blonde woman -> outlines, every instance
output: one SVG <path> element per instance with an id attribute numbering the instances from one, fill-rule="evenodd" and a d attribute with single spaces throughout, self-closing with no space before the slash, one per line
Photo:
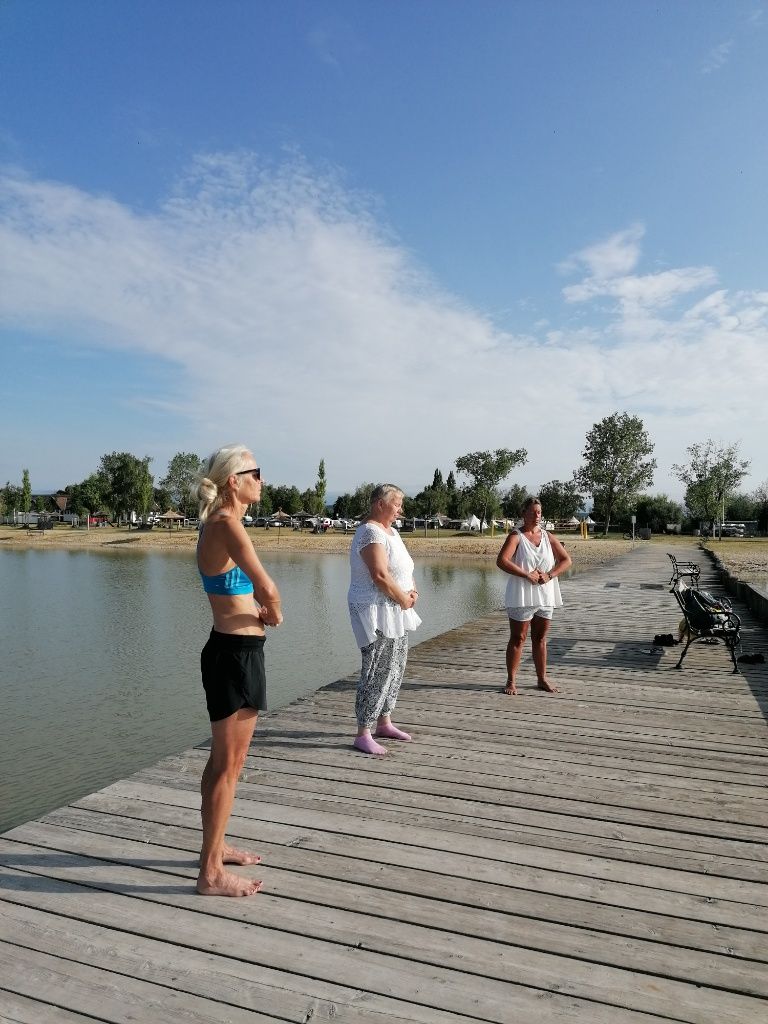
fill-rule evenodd
<path id="1" fill-rule="evenodd" d="M 538 497 L 529 497 L 523 505 L 523 526 L 508 533 L 497 559 L 497 566 L 509 575 L 506 591 L 505 600 L 510 626 L 510 635 L 506 652 L 507 681 L 503 692 L 508 695 L 517 695 L 516 678 L 522 656 L 522 651 L 530 626 L 534 665 L 536 670 L 538 688 L 551 694 L 559 691 L 547 678 L 547 637 L 555 607 L 563 607 L 557 577 L 571 567 L 571 558 L 559 540 L 542 529 L 542 507 Z"/>
<path id="2" fill-rule="evenodd" d="M 410 735 L 394 726 L 391 719 L 405 671 L 408 646 L 408 631 L 417 628 L 421 621 L 414 609 L 418 596 L 413 577 L 414 563 L 393 524 L 402 513 L 403 492 L 391 483 L 377 486 L 372 493 L 369 514 L 356 530 L 350 549 L 351 579 L 348 600 L 352 629 L 362 656 L 362 667 L 356 697 L 357 735 L 352 745 L 358 750 L 369 755 L 386 755 L 387 749 L 376 738 L 410 741 Z"/>
<path id="3" fill-rule="evenodd" d="M 197 549 L 197 562 L 202 584 L 212 609 L 213 627 L 201 655 L 201 670 L 212 734 L 211 752 L 201 779 L 203 837 L 197 891 L 203 895 L 246 896 L 259 892 L 262 882 L 245 879 L 227 870 L 225 864 L 250 865 L 261 861 L 257 855 L 228 846 L 224 835 L 233 804 L 237 780 L 243 767 L 260 710 L 266 709 L 266 685 L 264 662 L 265 625 L 278 626 L 282 621 L 280 592 L 263 567 L 241 521 L 248 506 L 261 499 L 261 471 L 252 453 L 244 445 L 231 445 L 214 452 L 192 491 L 199 502 L 200 532 Z"/>

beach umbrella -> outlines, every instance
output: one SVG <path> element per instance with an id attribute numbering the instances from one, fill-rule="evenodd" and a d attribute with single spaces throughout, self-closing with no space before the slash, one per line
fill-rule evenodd
<path id="1" fill-rule="evenodd" d="M 157 521 L 162 521 L 168 524 L 169 528 L 175 523 L 179 523 L 184 520 L 184 516 L 172 510 L 168 510 L 163 514 L 157 517 Z"/>

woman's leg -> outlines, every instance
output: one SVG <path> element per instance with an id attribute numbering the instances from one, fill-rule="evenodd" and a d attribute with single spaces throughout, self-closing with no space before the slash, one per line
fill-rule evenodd
<path id="1" fill-rule="evenodd" d="M 542 616 L 535 615 L 532 621 L 531 634 L 533 659 L 536 670 L 538 688 L 549 693 L 558 693 L 558 688 L 550 683 L 547 678 L 547 635 L 551 624 L 551 620 Z"/>
<path id="2" fill-rule="evenodd" d="M 405 672 L 408 650 L 408 637 L 407 633 L 402 637 L 394 639 L 392 649 L 388 678 L 383 690 L 384 699 L 377 720 L 376 737 L 410 741 L 411 736 L 407 733 L 393 725 L 391 721 L 391 714 L 395 707 Z"/>
<path id="3" fill-rule="evenodd" d="M 372 728 L 376 721 L 384 699 L 383 690 L 387 680 L 387 670 L 389 662 L 388 646 L 392 642 L 382 636 L 378 636 L 374 642 L 361 649 L 362 660 L 361 673 L 357 686 L 355 708 L 358 728 L 354 746 L 362 752 L 370 754 L 386 754 L 386 748 L 377 743 L 371 735 Z"/>
<path id="4" fill-rule="evenodd" d="M 236 783 L 244 764 L 259 714 L 254 708 L 244 707 L 227 718 L 211 723 L 212 737 L 211 751 L 201 779 L 203 841 L 200 858 L 200 871 L 197 884 L 197 891 L 204 895 L 245 896 L 259 892 L 262 882 L 244 879 L 224 869 L 225 861 L 237 863 L 255 863 L 251 855 L 243 854 L 226 846 L 224 840 L 227 825 L 234 800 Z"/>
<path id="5" fill-rule="evenodd" d="M 510 636 L 506 650 L 506 658 L 507 680 L 504 691 L 508 695 L 516 695 L 516 675 L 519 668 L 522 656 L 523 647 L 528 634 L 529 622 L 525 621 L 520 621 L 510 618 L 509 622 L 510 628 Z"/>

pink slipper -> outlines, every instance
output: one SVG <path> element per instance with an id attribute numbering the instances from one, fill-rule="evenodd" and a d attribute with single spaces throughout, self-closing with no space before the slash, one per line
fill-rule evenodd
<path id="1" fill-rule="evenodd" d="M 369 735 L 357 736 L 353 742 L 353 746 L 358 750 L 366 754 L 379 756 L 387 754 L 387 749 L 379 744 Z"/>
<path id="2" fill-rule="evenodd" d="M 407 742 L 411 740 L 411 735 L 397 728 L 391 723 L 378 727 L 374 735 L 380 738 L 385 738 L 403 741 Z"/>

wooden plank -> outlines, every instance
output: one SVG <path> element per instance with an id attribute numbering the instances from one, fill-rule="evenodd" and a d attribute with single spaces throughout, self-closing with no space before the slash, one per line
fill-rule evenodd
<path id="1" fill-rule="evenodd" d="M 533 796 L 552 796 L 571 793 L 570 774 L 550 770 L 544 775 L 521 768 L 506 777 L 483 771 L 455 771 L 450 766 L 424 767 L 412 757 L 408 757 L 408 778 L 403 778 L 402 761 L 381 759 L 369 768 L 361 768 L 355 784 L 386 778 L 387 785 L 412 791 L 414 786 L 433 795 L 465 796 L 504 804 Z M 693 795 L 688 787 L 668 787 L 657 782 L 641 782 L 626 778 L 615 781 L 600 778 L 593 783 L 587 777 L 579 791 L 602 807 L 607 804 L 656 810 L 669 807 L 672 802 L 677 812 L 699 817 L 744 820 L 754 816 L 758 824 L 768 823 L 768 800 L 763 792 L 738 791 L 736 786 L 727 788 L 722 784 L 706 788 L 697 786 Z M 321 754 L 303 758 L 299 756 L 276 758 L 270 753 L 247 759 L 244 779 L 257 778 L 260 783 L 286 776 L 345 782 L 349 779 L 349 755 L 327 758 Z M 202 772 L 208 754 L 197 751 L 152 767 L 155 778 L 160 770 L 176 776 L 181 768 Z"/>
<path id="2" fill-rule="evenodd" d="M 501 1024 L 516 1016 L 536 1023 L 570 1021 L 579 1014 L 589 1014 L 597 1024 L 643 1024 L 647 1016 L 622 1006 L 613 1006 L 554 991 L 542 1000 L 542 990 L 525 984 L 503 982 L 462 970 L 464 961 L 463 946 L 457 947 L 455 939 L 444 959 L 450 966 L 434 966 L 419 957 L 409 958 L 404 943 L 385 939 L 397 952 L 388 954 L 370 950 L 354 929 L 344 941 L 319 939 L 307 932 L 319 919 L 326 930 L 333 919 L 313 907 L 303 922 L 300 917 L 290 921 L 291 931 L 285 929 L 285 910 L 280 901 L 264 894 L 249 900 L 217 900 L 215 907 L 188 891 L 180 893 L 173 874 L 102 863 L 93 858 L 68 858 L 69 864 L 62 870 L 61 858 L 41 856 L 38 851 L 34 859 L 35 872 L 52 865 L 54 871 L 65 870 L 73 878 L 80 874 L 94 887 L 127 894 L 147 905 L 151 903 L 201 907 L 199 913 L 249 922 L 250 941 L 254 944 L 253 963 L 273 966 L 279 958 L 285 971 L 298 966 L 310 976 L 333 979 L 339 984 L 364 985 L 369 991 L 425 1006 Z M 266 927 L 260 923 L 267 913 L 279 922 L 277 927 Z M 26 855 L 34 853 L 35 847 L 22 847 Z M 336 931 L 348 926 L 345 919 Z M 660 1019 L 651 1013 L 650 1020 Z"/>
<path id="3" fill-rule="evenodd" d="M 63 1020 L 286 1020 L 331 1019 L 368 1024 L 467 1024 L 471 1021 L 588 1024 L 649 1024 L 658 1020 L 707 1024 L 768 1023 L 768 746 L 765 728 L 768 670 L 756 665 L 733 677 L 723 647 L 691 649 L 683 672 L 675 672 L 676 649 L 647 654 L 654 632 L 674 632 L 680 613 L 667 591 L 653 588 L 670 577 L 664 552 L 648 544 L 619 562 L 566 582 L 566 606 L 554 622 L 549 657 L 564 694 L 552 699 L 534 690 L 529 653 L 525 653 L 519 698 L 508 700 L 499 693 L 508 625 L 501 611 L 413 647 L 397 715 L 416 737 L 381 761 L 352 752 L 354 676 L 263 719 L 246 763 L 229 832 L 262 853 L 265 891 L 253 900 L 200 899 L 193 890 L 199 840 L 199 780 L 207 745 L 169 759 L 0 838 L 0 1008 L 4 992 L 22 1021 L 38 1008 Z M 768 648 L 765 630 L 744 613 L 744 636 L 755 649 Z M 701 584 L 716 592 L 717 580 L 706 565 Z M 127 1005 L 117 998 L 127 984 Z"/>
<path id="4" fill-rule="evenodd" d="M 107 1021 L 111 1024 L 134 1024 L 138 1021 L 168 1024 L 221 1024 L 221 1004 L 181 993 L 165 985 L 152 984 L 131 977 L 0 941 L 0 976 L 5 987 L 15 994 L 71 1009 L 99 1021 Z M 229 1004 L 226 1011 L 228 1024 L 275 1024 L 276 1018 L 262 1014 L 256 1010 L 241 1010 Z"/>
<path id="5" fill-rule="evenodd" d="M 61 1007 L 49 1005 L 38 1000 L 17 994 L 0 987 L 0 1024 L 93 1024 L 94 1020 L 93 1016 L 85 1016 Z"/>
<path id="6" fill-rule="evenodd" d="M 161 929 L 143 905 L 134 908 L 123 899 L 110 895 L 100 901 L 98 923 L 26 907 L 18 901 L 14 905 L 4 904 L 0 924 L 0 941 L 51 955 L 65 948 L 67 960 L 164 985 L 172 984 L 181 992 L 250 1010 L 257 1010 L 266 1019 L 302 1022 L 321 1018 L 365 1024 L 434 1024 L 439 1018 L 428 1008 L 372 997 L 368 993 L 258 966 L 256 973 L 251 963 L 258 962 L 258 950 L 254 945 L 252 962 L 243 959 L 244 949 L 249 947 L 248 926 L 234 922 L 208 921 L 201 951 L 188 945 L 200 924 L 195 914 L 166 908 Z M 86 899 L 87 913 L 93 917 L 93 892 L 83 887 L 67 887 Z M 67 910 L 66 890 L 47 900 L 49 906 Z M 439 1019 L 455 1024 L 465 1024 L 470 1018 L 442 1013 Z M 152 928 L 163 933 L 163 942 L 144 935 L 143 930 Z"/>
<path id="7" fill-rule="evenodd" d="M 728 976 L 731 990 L 768 996 L 768 972 L 762 967 L 756 968 L 753 960 L 768 962 L 768 945 L 762 936 L 754 936 L 737 928 L 714 931 L 695 922 L 623 909 L 608 919 L 605 906 L 563 904 L 550 900 L 559 912 L 559 920 L 548 921 L 539 893 L 521 893 L 482 877 L 464 877 L 460 872 L 466 865 L 459 856 L 442 857 L 430 871 L 427 860 L 404 852 L 399 862 L 387 854 L 381 843 L 350 839 L 334 843 L 315 833 L 302 834 L 297 842 L 294 830 L 267 831 L 260 827 L 257 848 L 273 871 L 270 892 L 300 893 L 303 898 L 311 898 L 313 887 L 297 876 L 312 875 L 382 890 L 388 895 L 366 892 L 365 902 L 369 912 L 427 925 L 437 912 L 440 929 L 483 937 L 549 953 L 568 955 L 578 948 L 581 959 L 653 973 L 663 960 L 667 976 L 707 984 L 722 954 L 750 958 L 746 966 L 735 959 L 719 968 L 721 982 Z M 79 812 L 66 827 L 90 828 L 102 833 L 194 852 L 200 847 L 198 830 L 158 824 L 152 831 L 143 821 L 92 812 Z M 353 891 L 343 905 L 354 910 L 358 897 Z M 408 897 L 404 902 L 390 899 L 391 890 Z M 446 923 L 446 911 L 436 901 L 450 904 L 450 923 Z M 386 870 L 382 871 L 382 858 L 387 857 Z M 283 882 L 280 870 L 290 873 Z M 531 919 L 537 920 L 535 931 L 531 929 Z"/>
<path id="8" fill-rule="evenodd" d="M 369 861 L 376 867 L 383 886 L 389 888 L 389 877 L 395 878 L 404 891 L 418 893 L 450 903 L 461 902 L 481 908 L 491 906 L 503 912 L 584 928 L 603 929 L 611 933 L 646 937 L 651 934 L 660 941 L 718 952 L 727 952 L 758 960 L 768 958 L 768 952 L 763 933 L 717 927 L 695 921 L 651 912 L 645 907 L 612 907 L 608 903 L 546 892 L 540 884 L 527 889 L 519 872 L 510 871 L 507 861 L 484 859 L 478 850 L 469 865 L 465 854 L 419 846 L 417 836 L 411 843 L 395 831 L 385 845 L 381 840 L 357 837 L 350 831 L 345 833 L 341 821 L 338 834 L 328 833 L 324 816 L 318 815 L 284 826 L 260 819 L 235 818 L 230 834 L 261 851 L 269 842 L 314 851 L 337 854 L 340 846 L 349 848 L 348 857 Z M 393 867 L 418 871 L 414 884 L 409 883 L 409 874 L 393 873 Z M 364 866 L 355 865 L 346 860 L 347 872 L 360 871 L 370 885 Z M 146 824 L 138 828 L 144 839 L 149 835 Z M 382 875 L 381 866 L 387 867 L 386 877 Z"/>
<path id="9" fill-rule="evenodd" d="M 282 787 L 294 795 L 305 794 L 316 799 L 323 798 L 330 803 L 359 802 L 366 807 L 366 813 L 376 814 L 376 807 L 388 803 L 402 807 L 456 815 L 462 818 L 493 822 L 500 826 L 507 822 L 516 822 L 521 812 L 559 814 L 563 826 L 594 819 L 603 824 L 609 822 L 619 825 L 638 825 L 652 828 L 657 827 L 686 834 L 734 838 L 765 845 L 768 841 L 768 824 L 763 824 L 766 815 L 759 809 L 749 816 L 750 820 L 744 823 L 725 812 L 720 820 L 708 815 L 705 806 L 686 807 L 681 801 L 683 813 L 650 806 L 628 806 L 547 795 L 529 796 L 526 792 L 516 791 L 513 808 L 501 801 L 491 799 L 486 792 L 472 792 L 466 796 L 457 796 L 450 793 L 430 794 L 418 780 L 409 780 L 408 788 L 372 784 L 364 786 L 350 777 L 347 783 L 295 775 L 288 781 L 284 775 L 260 773 L 240 784 L 238 791 L 241 800 L 262 796 L 272 788 L 280 790 L 279 799 L 283 798 Z M 137 778 L 161 785 L 170 782 L 170 774 L 150 767 Z M 196 782 L 184 779 L 181 785 L 197 788 Z"/>
<path id="10" fill-rule="evenodd" d="M 333 963 L 336 972 L 343 970 L 331 942 L 318 939 L 318 933 L 344 945 L 346 965 L 366 952 L 365 970 L 379 975 L 375 985 L 409 991 L 409 977 L 419 960 L 418 994 L 424 999 L 439 1000 L 439 1008 L 471 1009 L 482 1004 L 484 1019 L 501 1022 L 510 1019 L 504 1015 L 513 1011 L 537 1013 L 536 992 L 562 986 L 563 958 L 541 951 L 532 953 L 520 947 L 463 936 L 458 950 L 455 937 L 436 928 L 421 928 L 396 920 L 389 920 L 385 938 L 380 929 L 367 926 L 368 916 L 334 909 L 332 915 L 322 914 L 323 907 L 297 908 L 296 921 L 286 900 L 266 895 L 251 901 L 227 901 L 226 908 L 233 906 L 238 916 L 251 910 L 250 920 L 261 929 L 271 926 L 271 935 L 288 928 L 324 946 L 323 961 Z M 760 1003 L 751 997 L 720 989 L 710 991 L 706 1007 L 700 1005 L 695 987 L 670 979 L 569 959 L 568 999 L 547 1007 L 547 1016 L 528 1019 L 556 1020 L 576 1002 L 588 1003 L 597 1020 L 609 1020 L 604 1011 L 609 1005 L 619 1021 L 636 1008 L 653 1013 L 675 1004 L 696 1024 L 740 1024 Z M 157 972 L 153 957 L 160 954 L 156 944 L 139 943 L 138 948 L 130 947 L 125 965 L 113 935 L 109 937 L 100 956 L 90 931 L 79 945 L 89 962 L 112 959 L 112 971 L 135 970 L 132 964 L 142 964 L 144 976 L 166 978 L 173 961 Z M 121 884 L 139 883 L 142 889 L 150 889 L 152 874 L 157 874 L 161 888 L 164 873 L 133 869 L 123 875 Z M 68 963 L 77 963 L 77 947 L 70 928 L 65 926 Z M 15 921 L 15 941 L 41 941 L 39 927 L 32 938 Z M 184 956 L 177 950 L 173 954 L 182 960 L 175 969 L 187 973 Z M 434 962 L 438 960 L 456 965 L 451 973 Z M 261 940 L 258 957 L 267 957 Z M 427 980 L 434 971 L 431 986 Z M 505 992 L 509 1003 L 505 1011 Z"/>
<path id="11" fill-rule="evenodd" d="M 353 800 L 332 800 L 327 797 L 298 794 L 290 790 L 259 787 L 254 796 L 237 800 L 234 809 L 235 817 L 254 817 L 287 823 L 306 820 L 306 813 L 314 814 L 326 829 L 365 835 L 379 835 L 384 822 L 388 834 L 396 834 L 396 826 L 403 826 L 408 836 L 419 835 L 423 845 L 471 854 L 483 849 L 488 857 L 504 858 L 507 847 L 498 845 L 519 837 L 519 830 L 514 823 L 504 827 L 497 821 L 468 821 L 457 815 L 378 804 L 370 816 L 356 813 L 358 806 Z M 661 848 L 686 851 L 696 849 L 716 857 L 730 856 L 750 858 L 765 863 L 766 850 L 764 845 L 647 828 L 609 827 L 600 822 L 569 819 L 524 811 L 516 816 L 526 827 L 545 824 L 548 836 L 561 837 L 561 844 L 567 841 L 570 833 L 587 836 L 597 835 L 609 840 L 631 840 Z M 194 786 L 187 780 L 177 780 L 174 787 L 146 784 L 127 780 L 102 791 L 107 794 L 162 803 L 184 803 L 190 807 L 197 807 Z M 86 797 L 78 806 L 90 806 Z M 561 848 L 554 841 L 551 846 Z"/>

